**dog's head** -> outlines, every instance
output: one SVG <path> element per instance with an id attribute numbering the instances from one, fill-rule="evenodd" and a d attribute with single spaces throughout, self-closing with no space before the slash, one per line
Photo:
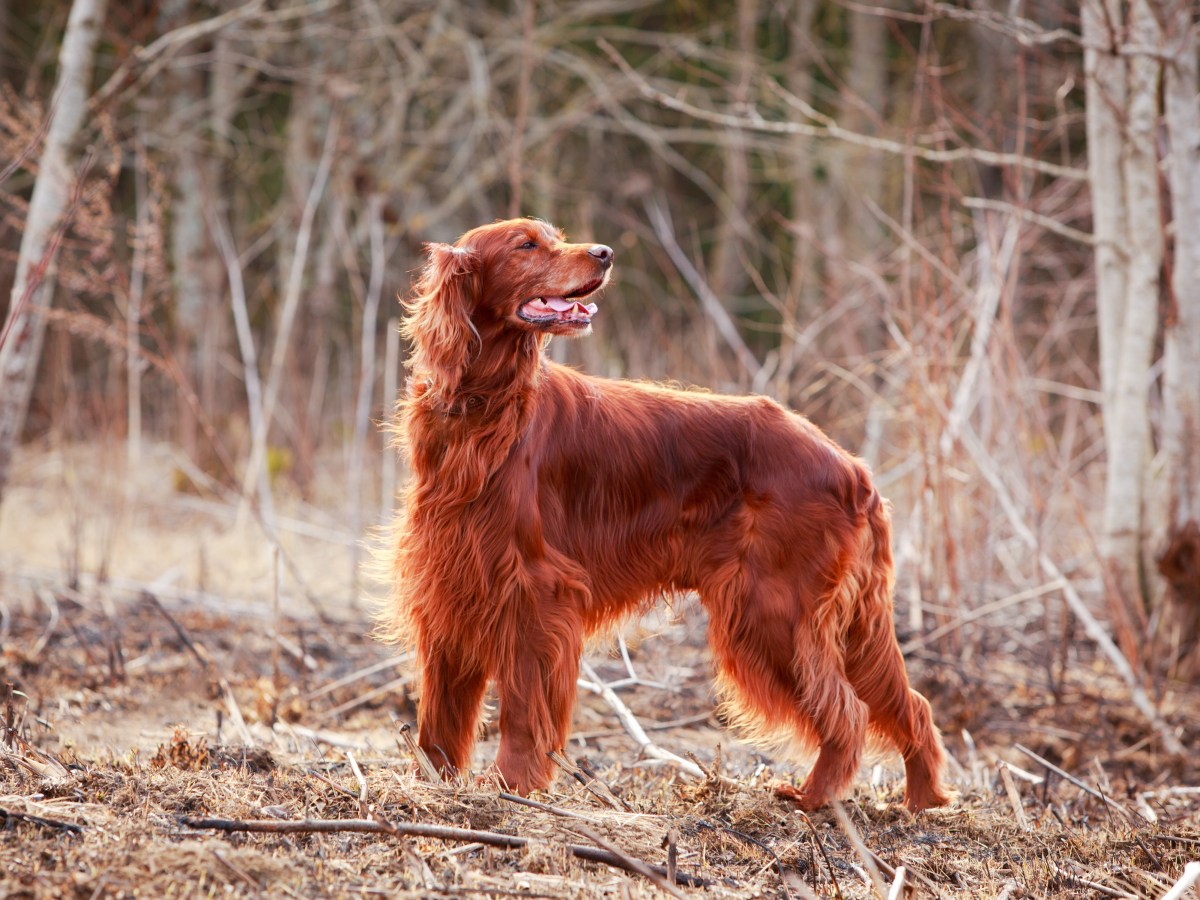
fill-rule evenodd
<path id="1" fill-rule="evenodd" d="M 589 333 L 597 307 L 591 299 L 609 281 L 615 253 L 606 245 L 568 243 L 560 230 L 538 219 L 522 218 L 495 222 L 466 232 L 453 244 L 428 244 L 428 261 L 406 310 L 405 333 L 414 343 L 419 360 L 444 396 L 455 390 L 472 355 L 485 338 L 495 340 L 505 332 L 517 334 L 582 336 Z"/>

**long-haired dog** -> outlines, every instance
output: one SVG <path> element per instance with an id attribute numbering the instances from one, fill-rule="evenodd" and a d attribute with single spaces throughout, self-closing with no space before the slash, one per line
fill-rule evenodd
<path id="1" fill-rule="evenodd" d="M 945 803 L 943 746 L 926 699 L 911 689 L 894 631 L 889 516 L 866 467 L 806 420 L 762 396 L 732 397 L 591 377 L 549 361 L 543 351 L 551 335 L 586 335 L 597 306 L 589 302 L 611 275 L 614 253 L 607 245 L 566 243 L 561 232 L 539 220 L 517 219 L 475 228 L 452 245 L 433 244 L 402 326 L 412 345 L 409 384 L 397 424 L 411 473 L 395 544 L 393 597 L 383 627 L 390 637 L 414 641 L 420 664 L 419 744 L 446 776 L 468 766 L 487 681 L 495 680 L 499 703 L 498 773 L 511 788 L 524 793 L 547 785 L 553 772 L 548 752 L 565 747 L 583 642 L 588 635 L 665 592 L 695 591 L 707 610 L 720 687 L 735 720 L 758 737 L 788 736 L 820 749 L 813 769 L 794 799 L 810 810 L 845 792 L 855 773 L 868 735 L 886 739 L 906 761 L 906 805 L 914 811 Z"/>

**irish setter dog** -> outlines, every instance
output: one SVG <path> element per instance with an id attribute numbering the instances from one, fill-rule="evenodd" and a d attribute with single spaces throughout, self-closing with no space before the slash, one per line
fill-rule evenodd
<path id="1" fill-rule="evenodd" d="M 893 569 L 888 511 L 863 463 L 837 446 L 810 422 L 762 396 L 736 397 L 591 377 L 548 360 L 544 351 L 551 335 L 587 335 L 596 307 L 592 299 L 612 273 L 614 253 L 607 245 L 566 243 L 561 232 L 539 220 L 517 219 L 475 228 L 452 245 L 432 244 L 402 326 L 412 345 L 410 379 L 397 424 L 411 473 L 395 544 L 393 597 L 383 624 L 389 637 L 414 641 L 422 675 L 418 743 L 446 776 L 468 766 L 486 686 L 492 678 L 498 691 L 500 746 L 495 768 L 510 788 L 522 792 L 545 787 L 553 774 L 548 752 L 566 745 L 584 637 L 666 592 L 695 591 L 707 610 L 719 684 L 734 719 L 756 738 L 788 738 L 820 749 L 803 788 L 781 791 L 811 810 L 842 794 L 853 780 L 868 736 L 886 739 L 906 763 L 906 804 L 915 811 L 947 802 L 942 779 L 944 750 L 927 701 L 910 687 L 892 623 Z"/>

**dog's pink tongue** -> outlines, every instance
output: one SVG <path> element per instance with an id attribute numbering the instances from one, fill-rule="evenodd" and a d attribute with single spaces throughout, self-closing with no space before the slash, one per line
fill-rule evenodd
<path id="1" fill-rule="evenodd" d="M 571 300 L 560 297 L 546 297 L 541 300 L 546 306 L 560 314 L 567 314 L 574 318 L 586 318 L 596 313 L 597 309 L 596 304 L 584 304 L 577 300 Z"/>

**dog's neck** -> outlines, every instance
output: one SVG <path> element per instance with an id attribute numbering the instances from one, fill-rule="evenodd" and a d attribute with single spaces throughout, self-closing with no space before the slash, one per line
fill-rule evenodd
<path id="1" fill-rule="evenodd" d="M 479 329 L 479 348 L 464 370 L 458 384 L 449 392 L 433 391 L 439 398 L 440 412 L 444 415 L 494 417 L 503 409 L 521 401 L 536 387 L 538 376 L 544 364 L 543 350 L 547 341 L 543 336 L 501 328 L 497 329 Z M 427 379 L 428 387 L 439 387 Z"/>

